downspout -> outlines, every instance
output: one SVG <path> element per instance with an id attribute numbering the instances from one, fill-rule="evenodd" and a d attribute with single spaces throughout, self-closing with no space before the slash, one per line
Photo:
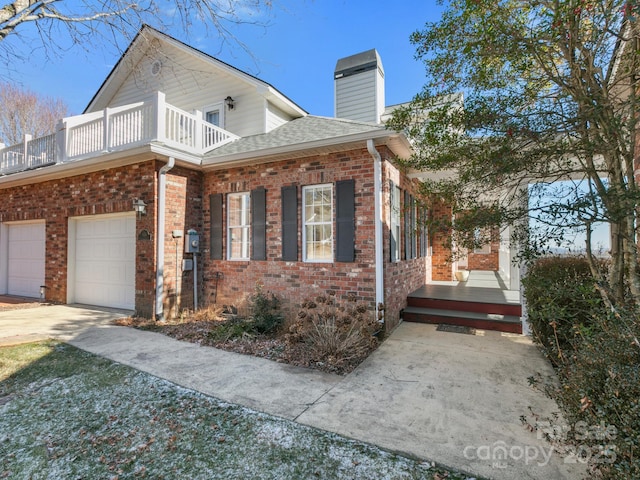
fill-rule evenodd
<path id="1" fill-rule="evenodd" d="M 166 173 L 174 167 L 175 163 L 174 157 L 169 157 L 167 164 L 162 167 L 158 173 L 158 194 L 156 238 L 157 240 L 156 263 L 156 285 L 155 308 L 155 315 L 156 321 L 164 321 L 163 308 L 164 278 L 164 242 L 166 191 Z"/>
<path id="2" fill-rule="evenodd" d="M 375 148 L 374 141 L 370 138 L 367 142 L 367 149 L 374 161 L 374 213 L 375 221 L 374 226 L 375 246 L 374 250 L 375 260 L 375 279 L 376 317 L 380 322 L 384 318 L 379 310 L 381 306 L 384 306 L 384 280 L 383 247 L 383 229 L 382 206 L 382 168 L 381 164 L 382 160 L 380 154 Z"/>

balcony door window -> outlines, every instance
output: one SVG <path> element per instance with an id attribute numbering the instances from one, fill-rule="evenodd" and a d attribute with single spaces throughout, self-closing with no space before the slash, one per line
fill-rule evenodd
<path id="1" fill-rule="evenodd" d="M 224 106 L 222 102 L 216 104 L 210 105 L 203 109 L 204 120 L 207 122 L 217 126 L 224 129 Z"/>

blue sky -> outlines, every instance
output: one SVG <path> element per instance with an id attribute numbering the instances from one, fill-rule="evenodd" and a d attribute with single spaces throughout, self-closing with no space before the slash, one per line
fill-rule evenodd
<path id="1" fill-rule="evenodd" d="M 425 22 L 438 20 L 441 10 L 435 1 L 406 0 L 394 2 L 377 0 L 363 1 L 331 0 L 275 0 L 266 28 L 245 25 L 232 32 L 253 54 L 247 55 L 240 46 L 232 44 L 223 46 L 212 29 L 206 37 L 204 28 L 192 28 L 188 35 L 177 30 L 166 32 L 183 41 L 268 82 L 312 114 L 333 116 L 333 71 L 339 58 L 373 48 L 379 51 L 385 71 L 386 105 L 407 101 L 420 90 L 424 82 L 424 72 L 421 63 L 414 58 L 415 49 L 408 39 L 412 32 L 423 27 Z M 39 93 L 62 98 L 69 104 L 72 114 L 80 114 L 119 58 L 120 51 L 107 47 L 88 52 L 77 46 L 47 61 L 37 51 L 29 55 L 28 62 L 16 62 L 8 77 Z"/>

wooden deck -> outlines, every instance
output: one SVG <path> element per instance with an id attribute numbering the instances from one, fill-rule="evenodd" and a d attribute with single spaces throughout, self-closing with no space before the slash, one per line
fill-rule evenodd
<path id="1" fill-rule="evenodd" d="M 522 333 L 522 327 L 520 317 L 522 313 L 519 291 L 506 290 L 505 283 L 496 272 L 471 271 L 468 282 L 433 282 L 425 285 L 410 294 L 407 299 L 408 305 L 403 314 L 403 320 L 426 323 L 441 323 L 468 326 L 481 329 L 502 331 L 516 333 Z"/>

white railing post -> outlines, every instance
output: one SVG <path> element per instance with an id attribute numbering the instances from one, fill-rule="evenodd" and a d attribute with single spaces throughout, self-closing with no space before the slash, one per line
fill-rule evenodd
<path id="1" fill-rule="evenodd" d="M 157 141 L 161 142 L 165 142 L 166 130 L 166 126 L 165 122 L 166 116 L 166 108 L 165 93 L 158 91 L 156 98 L 156 118 L 155 122 L 156 132 L 156 137 Z"/>
<path id="2" fill-rule="evenodd" d="M 201 153 L 204 151 L 203 134 L 204 127 L 203 118 L 202 112 L 196 109 L 194 113 L 195 117 L 195 146 L 198 152 Z"/>
<path id="3" fill-rule="evenodd" d="M 67 158 L 66 144 L 67 146 L 67 132 L 65 120 L 63 119 L 58 122 L 56 126 L 55 141 L 55 159 L 56 163 L 64 163 Z"/>
<path id="4" fill-rule="evenodd" d="M 24 165 L 30 165 L 29 159 L 28 156 L 28 144 L 32 139 L 33 138 L 31 134 L 24 134 L 23 149 L 23 161 Z"/>
<path id="5" fill-rule="evenodd" d="M 110 130 L 110 110 L 108 107 L 103 110 L 103 151 L 108 152 L 110 148 L 110 137 L 111 139 Z"/>

